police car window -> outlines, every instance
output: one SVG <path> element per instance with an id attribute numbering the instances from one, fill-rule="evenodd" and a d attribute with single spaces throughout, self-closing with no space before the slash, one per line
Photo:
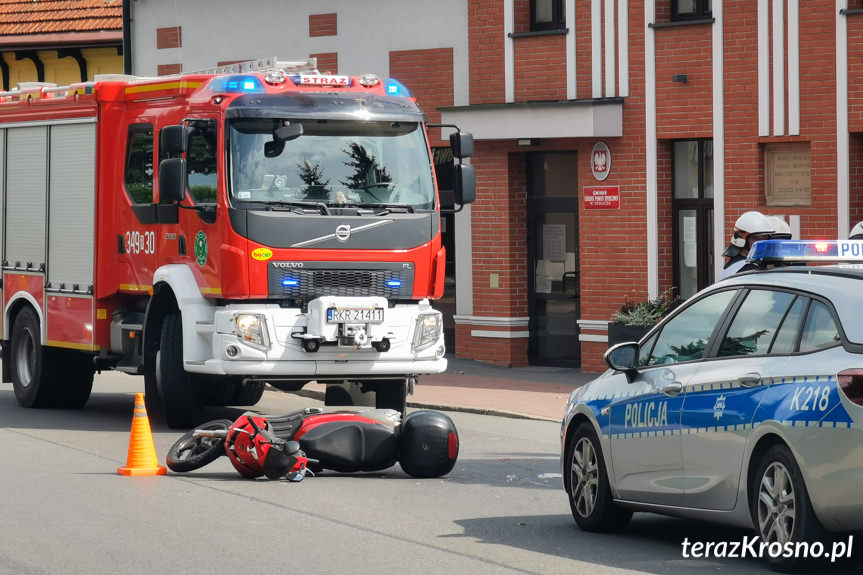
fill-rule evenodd
<path id="1" fill-rule="evenodd" d="M 824 303 L 814 300 L 810 306 L 804 326 L 799 351 L 802 352 L 807 352 L 825 348 L 837 344 L 840 340 L 838 329 L 829 309 Z"/>
<path id="2" fill-rule="evenodd" d="M 762 290 L 754 290 L 748 293 L 745 300 L 738 310 L 734 319 L 728 331 L 722 341 L 718 354 L 720 356 L 762 355 L 767 353 L 785 314 L 792 302 L 795 295 L 785 292 Z"/>
<path id="3" fill-rule="evenodd" d="M 190 124 L 187 157 L 187 174 L 189 191 L 196 204 L 212 203 L 216 202 L 217 179 L 216 126 L 214 122 L 196 121 Z"/>
<path id="4" fill-rule="evenodd" d="M 798 296 L 791 306 L 782 322 L 769 353 L 775 355 L 789 354 L 794 352 L 799 338 L 800 328 L 804 313 L 808 302 L 808 298 Z"/>
<path id="5" fill-rule="evenodd" d="M 704 355 L 707 344 L 720 319 L 737 291 L 733 290 L 726 290 L 708 296 L 692 304 L 668 321 L 662 328 L 648 361 L 648 365 L 660 365 L 701 359 Z"/>
<path id="6" fill-rule="evenodd" d="M 639 350 L 638 366 L 643 367 L 649 364 L 651 352 L 657 339 L 658 333 L 652 335 L 649 339 L 642 344 Z"/>

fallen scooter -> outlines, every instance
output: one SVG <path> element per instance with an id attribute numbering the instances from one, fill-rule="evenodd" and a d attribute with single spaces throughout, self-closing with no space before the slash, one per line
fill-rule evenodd
<path id="1" fill-rule="evenodd" d="M 377 471 L 388 468 L 398 463 L 407 474 L 421 478 L 439 477 L 451 471 L 457 459 L 459 444 L 457 431 L 451 419 L 443 413 L 427 410 L 415 411 L 402 418 L 398 410 L 376 409 L 324 412 L 319 407 L 306 409 L 275 417 L 246 413 L 233 422 L 226 419 L 210 421 L 184 434 L 168 451 L 167 465 L 174 472 L 187 472 L 199 469 L 226 454 L 239 474 L 251 478 L 265 476 L 270 479 L 286 478 L 293 481 L 301 481 L 308 472 L 316 473 L 326 470 L 341 472 Z"/>

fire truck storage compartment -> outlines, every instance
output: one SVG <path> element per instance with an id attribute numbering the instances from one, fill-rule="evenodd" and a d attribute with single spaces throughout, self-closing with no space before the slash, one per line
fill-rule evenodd
<path id="1" fill-rule="evenodd" d="M 73 289 L 77 293 L 88 292 L 94 283 L 95 177 L 95 123 L 52 126 L 50 130 L 50 145 L 49 186 L 50 201 L 48 216 L 49 220 L 47 280 L 51 287 L 65 293 Z"/>
<path id="2" fill-rule="evenodd" d="M 46 297 L 50 298 L 52 294 L 92 299 L 92 289 L 94 282 L 96 155 L 96 118 L 87 118 L 46 123 L 34 123 L 0 126 L 0 182 L 6 182 L 3 191 L 5 209 L 0 227 L 0 248 L 3 254 L 4 275 L 17 273 L 45 274 Z M 4 326 L 7 337 L 9 326 Z M 15 294 L 6 293 L 7 299 Z"/>

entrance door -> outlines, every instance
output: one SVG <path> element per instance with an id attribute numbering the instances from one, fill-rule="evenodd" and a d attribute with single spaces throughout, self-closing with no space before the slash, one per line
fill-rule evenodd
<path id="1" fill-rule="evenodd" d="M 531 153 L 527 158 L 528 196 L 529 304 L 530 326 L 529 357 L 531 364 L 573 367 L 580 367 L 580 346 L 578 338 L 578 329 L 580 282 L 579 276 L 577 154 L 573 152 Z"/>
<path id="2" fill-rule="evenodd" d="M 714 282 L 713 199 L 713 149 L 712 140 L 686 140 L 673 142 L 673 220 L 672 225 L 674 260 L 674 278 L 677 294 L 684 300 Z"/>

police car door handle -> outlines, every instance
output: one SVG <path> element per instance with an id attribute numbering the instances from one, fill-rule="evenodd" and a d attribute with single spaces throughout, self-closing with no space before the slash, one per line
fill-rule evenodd
<path id="1" fill-rule="evenodd" d="M 664 394 L 668 396 L 673 397 L 677 396 L 683 389 L 683 384 L 677 381 L 668 384 L 660 388 L 660 391 Z"/>
<path id="2" fill-rule="evenodd" d="M 762 379 L 759 373 L 752 372 L 754 373 L 749 373 L 742 376 L 734 381 L 744 387 L 748 387 L 746 388 L 755 387 L 761 385 Z"/>

